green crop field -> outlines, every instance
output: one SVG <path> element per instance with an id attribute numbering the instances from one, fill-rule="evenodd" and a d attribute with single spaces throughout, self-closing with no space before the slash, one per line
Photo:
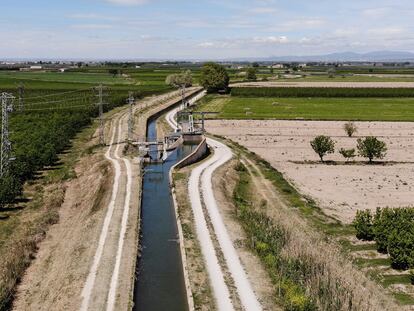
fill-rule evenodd
<path id="1" fill-rule="evenodd" d="M 248 98 L 244 97 L 214 96 L 211 95 L 206 97 L 198 108 L 201 111 L 215 111 L 220 113 L 216 117 L 223 119 L 295 119 L 318 120 L 350 120 L 373 121 L 414 121 L 414 98 L 292 98 L 268 98 L 258 97 Z"/>

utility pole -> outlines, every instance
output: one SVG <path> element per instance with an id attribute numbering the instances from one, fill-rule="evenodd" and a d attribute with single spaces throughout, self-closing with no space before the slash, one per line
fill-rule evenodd
<path id="1" fill-rule="evenodd" d="M 23 111 L 24 109 L 24 91 L 25 91 L 23 83 L 20 83 L 18 87 L 18 109 L 19 111 Z"/>
<path id="2" fill-rule="evenodd" d="M 99 120 L 100 124 L 99 133 L 99 144 L 103 146 L 105 144 L 104 133 L 104 127 L 103 108 L 103 96 L 104 98 L 103 89 L 104 89 L 101 83 L 97 88 L 98 94 L 98 104 L 97 104 L 99 108 Z"/>
<path id="3" fill-rule="evenodd" d="M 5 93 L 1 93 L 1 103 L 2 115 L 1 138 L 1 143 L 0 166 L 0 178 L 7 174 L 10 162 L 12 160 L 11 155 L 11 143 L 9 139 L 9 115 L 13 110 L 13 102 L 14 98 L 11 94 Z"/>
<path id="4" fill-rule="evenodd" d="M 182 109 L 183 111 L 186 107 L 185 106 L 185 92 L 186 88 L 185 84 L 183 84 L 181 89 L 182 103 Z"/>
<path id="5" fill-rule="evenodd" d="M 128 141 L 129 143 L 132 139 L 133 129 L 134 124 L 133 113 L 134 98 L 132 92 L 129 92 L 129 96 L 127 100 L 127 102 L 129 105 L 129 110 L 128 129 Z"/>

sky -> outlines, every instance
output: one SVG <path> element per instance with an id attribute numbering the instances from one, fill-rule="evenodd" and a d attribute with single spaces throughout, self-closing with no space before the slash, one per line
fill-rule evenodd
<path id="1" fill-rule="evenodd" d="M 346 51 L 363 52 L 390 50 L 414 52 L 414 0 L 350 0 L 344 1 L 332 0 L 146 0 L 1 0 L 0 37 L 0 59 L 12 58 L 97 59 L 219 59 L 297 55 L 315 55 Z"/>

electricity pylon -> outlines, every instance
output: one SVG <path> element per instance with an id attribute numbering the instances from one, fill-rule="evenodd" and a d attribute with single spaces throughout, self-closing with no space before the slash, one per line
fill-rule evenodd
<path id="1" fill-rule="evenodd" d="M 5 93 L 1 93 L 1 105 L 2 115 L 1 138 L 1 143 L 0 166 L 0 177 L 2 177 L 8 173 L 9 166 L 11 159 L 12 161 L 11 154 L 11 143 L 9 139 L 9 115 L 13 110 L 13 102 L 14 98 L 11 94 Z"/>
<path id="2" fill-rule="evenodd" d="M 132 92 L 129 92 L 129 96 L 127 100 L 127 102 L 129 105 L 129 110 L 128 129 L 128 141 L 129 143 L 132 139 L 133 129 L 134 124 L 133 113 L 133 107 L 135 99 L 134 98 Z"/>
<path id="3" fill-rule="evenodd" d="M 100 145 L 104 145 L 105 143 L 104 130 L 104 126 L 103 107 L 103 103 L 104 105 L 103 99 L 104 95 L 103 90 L 104 92 L 104 88 L 101 83 L 96 89 L 98 92 L 98 103 L 97 103 L 99 110 L 99 120 L 100 124 L 99 131 L 99 143 Z"/>

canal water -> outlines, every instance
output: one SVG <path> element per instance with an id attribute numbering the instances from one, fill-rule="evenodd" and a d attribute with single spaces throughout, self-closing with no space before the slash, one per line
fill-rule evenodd
<path id="1" fill-rule="evenodd" d="M 180 252 L 178 241 L 178 233 L 174 208 L 170 191 L 169 174 L 171 167 L 194 150 L 195 145 L 184 145 L 171 153 L 166 162 L 162 163 L 146 164 L 144 170 L 142 199 L 141 206 L 141 254 L 137 268 L 137 278 L 134 291 L 134 311 L 188 311 L 187 299 Z M 150 120 L 147 132 L 149 141 L 157 141 L 156 120 Z M 150 152 L 151 157 L 155 159 L 158 153 L 153 148 Z"/>

